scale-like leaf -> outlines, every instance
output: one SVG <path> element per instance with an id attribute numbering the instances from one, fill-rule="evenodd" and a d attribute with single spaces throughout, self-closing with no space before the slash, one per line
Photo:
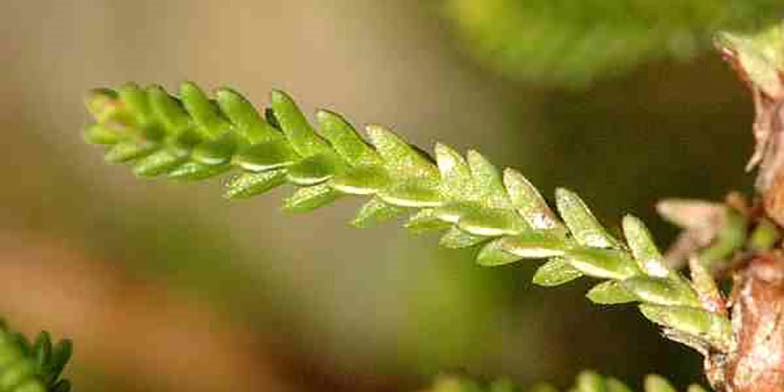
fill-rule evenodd
<path id="1" fill-rule="evenodd" d="M 386 222 L 394 219 L 401 215 L 404 211 L 402 208 L 388 204 L 377 198 L 373 198 L 361 207 L 356 216 L 351 222 L 352 226 L 363 228 L 370 227 L 380 223 Z"/>
<path id="2" fill-rule="evenodd" d="M 343 169 L 342 161 L 333 153 L 319 153 L 303 159 L 287 167 L 287 172 L 289 181 L 297 185 L 306 186 L 314 185 L 325 181 L 332 177 L 334 174 Z"/>
<path id="3" fill-rule="evenodd" d="M 466 232 L 456 227 L 453 226 L 448 229 L 447 233 L 442 236 L 439 242 L 441 246 L 452 249 L 459 249 L 473 246 L 484 241 L 485 237 L 474 235 Z"/>
<path id="4" fill-rule="evenodd" d="M 228 182 L 225 197 L 230 199 L 247 198 L 264 193 L 284 183 L 286 178 L 286 173 L 283 169 L 258 173 L 247 172 L 240 175 Z"/>
<path id="5" fill-rule="evenodd" d="M 575 248 L 567 251 L 564 257 L 571 265 L 585 274 L 593 277 L 600 278 L 622 280 L 630 278 L 638 274 L 640 271 L 632 259 L 626 254 L 620 251 L 606 249 L 586 248 Z"/>
<path id="6" fill-rule="evenodd" d="M 556 202 L 558 210 L 570 231 L 578 243 L 589 247 L 604 248 L 618 247 L 618 242 L 611 236 L 607 233 L 582 200 L 573 192 L 563 188 L 559 188 L 556 192 Z"/>
<path id="7" fill-rule="evenodd" d="M 135 175 L 142 177 L 153 177 L 161 175 L 178 166 L 186 161 L 186 157 L 168 149 L 163 149 L 146 156 L 135 163 L 133 170 Z"/>
<path id="8" fill-rule="evenodd" d="M 264 120 L 260 116 L 251 103 L 246 100 L 242 95 L 228 88 L 221 88 L 216 91 L 217 102 L 222 111 L 234 126 L 234 131 L 248 142 L 252 144 L 267 142 L 283 138 L 283 135 L 272 127 Z"/>
<path id="9" fill-rule="evenodd" d="M 316 114 L 316 118 L 318 122 L 321 133 L 331 144 L 337 153 L 341 155 L 347 162 L 353 166 L 380 166 L 382 162 L 378 153 L 364 141 L 351 124 L 338 114 L 324 110 L 319 110 Z"/>
<path id="10" fill-rule="evenodd" d="M 530 226 L 537 230 L 552 230 L 555 232 L 564 232 L 565 228 L 552 211 L 536 188 L 521 174 L 517 171 L 513 169 L 505 169 L 503 180 L 512 204 L 512 205 L 524 219 L 528 222 Z"/>
<path id="11" fill-rule="evenodd" d="M 543 232 L 535 231 L 530 231 L 519 235 L 512 236 L 508 236 L 500 240 L 503 248 L 508 252 L 524 258 L 546 258 L 564 255 L 568 249 L 568 245 L 559 237 L 548 231 Z"/>
<path id="12" fill-rule="evenodd" d="M 155 117 L 163 126 L 169 135 L 176 135 L 188 129 L 191 125 L 191 119 L 188 114 L 181 105 L 160 86 L 152 86 L 147 89 L 147 93 L 149 97 L 150 106 Z"/>
<path id="13" fill-rule="evenodd" d="M 243 169 L 251 171 L 264 171 L 278 168 L 290 165 L 300 158 L 298 154 L 293 149 L 285 140 L 280 139 L 254 145 L 241 151 L 234 156 L 234 162 Z"/>
<path id="14" fill-rule="evenodd" d="M 601 283 L 593 287 L 585 296 L 594 303 L 607 305 L 628 303 L 638 301 L 640 298 L 628 290 L 618 281 L 610 280 Z"/>
<path id="15" fill-rule="evenodd" d="M 389 185 L 390 181 L 389 176 L 384 168 L 376 166 L 359 166 L 346 170 L 345 172 L 337 174 L 333 179 L 331 183 L 333 187 L 341 192 L 358 195 L 366 195 L 375 194 L 380 189 L 384 188 Z"/>
<path id="16" fill-rule="evenodd" d="M 634 216 L 628 215 L 623 218 L 622 224 L 624 233 L 630 249 L 634 257 L 640 266 L 648 275 L 658 277 L 665 277 L 669 275 L 669 270 L 664 263 L 664 259 L 661 255 L 644 223 Z"/>
<path id="17" fill-rule="evenodd" d="M 186 82 L 181 85 L 180 90 L 180 95 L 183 104 L 186 110 L 192 117 L 196 125 L 196 129 L 207 139 L 216 139 L 228 131 L 230 124 L 220 113 L 219 108 L 214 102 L 210 100 L 202 90 L 195 84 L 191 82 Z"/>
<path id="18" fill-rule="evenodd" d="M 274 90 L 271 95 L 271 101 L 275 116 L 288 140 L 295 151 L 299 154 L 305 157 L 321 153 L 331 153 L 332 151 L 324 139 L 318 135 L 307 121 L 304 115 L 290 96 L 279 90 Z"/>
<path id="19" fill-rule="evenodd" d="M 327 184 L 320 184 L 318 185 L 300 188 L 291 196 L 284 200 L 284 211 L 299 213 L 306 212 L 316 209 L 332 202 L 342 194 L 332 188 Z"/>
<path id="20" fill-rule="evenodd" d="M 664 278 L 634 277 L 622 281 L 623 287 L 645 302 L 662 305 L 677 306 L 687 306 L 700 307 L 700 303 L 695 292 L 690 287 L 677 284 L 673 280 Z"/>
<path id="21" fill-rule="evenodd" d="M 478 254 L 476 260 L 477 264 L 484 266 L 497 266 L 512 263 L 520 260 L 521 256 L 510 253 L 503 248 L 501 244 L 501 239 L 490 242 L 483 247 Z"/>
<path id="22" fill-rule="evenodd" d="M 532 279 L 532 282 L 540 286 L 548 287 L 557 286 L 566 283 L 583 276 L 582 272 L 575 268 L 568 262 L 560 258 L 554 258 L 539 267 Z"/>

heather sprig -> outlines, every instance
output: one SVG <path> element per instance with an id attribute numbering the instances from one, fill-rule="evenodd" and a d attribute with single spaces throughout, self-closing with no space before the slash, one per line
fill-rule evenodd
<path id="1" fill-rule="evenodd" d="M 284 211 L 307 212 L 348 196 L 360 196 L 368 199 L 350 223 L 363 228 L 408 214 L 405 227 L 413 232 L 444 231 L 439 244 L 449 248 L 479 247 L 476 263 L 491 267 L 525 260 L 544 260 L 532 280 L 541 286 L 556 286 L 586 275 L 601 281 L 586 294 L 594 302 L 607 305 L 636 302 L 644 316 L 663 327 L 667 336 L 703 352 L 728 352 L 733 346 L 732 328 L 726 315 L 705 304 L 699 298 L 715 292 L 710 284 L 697 285 L 667 265 L 642 221 L 631 215 L 622 218 L 623 239 L 614 237 L 597 220 L 578 194 L 562 188 L 555 191 L 556 214 L 529 180 L 515 169 L 499 170 L 482 155 L 472 149 L 464 155 L 443 144 L 436 144 L 432 156 L 413 146 L 387 128 L 377 125 L 366 126 L 367 142 L 343 116 L 327 110 L 317 110 L 313 126 L 288 94 L 278 90 L 271 92 L 271 107 L 260 113 L 241 94 L 223 87 L 209 97 L 195 83 L 183 83 L 176 96 L 157 86 L 143 88 L 131 83 L 118 88 L 93 90 L 87 98 L 87 106 L 97 122 L 84 129 L 87 142 L 106 146 L 105 159 L 110 162 L 130 164 L 139 177 L 163 177 L 180 180 L 201 180 L 231 171 L 235 174 L 226 182 L 226 198 L 249 198 L 286 184 L 294 187 L 294 193 L 284 200 Z"/>

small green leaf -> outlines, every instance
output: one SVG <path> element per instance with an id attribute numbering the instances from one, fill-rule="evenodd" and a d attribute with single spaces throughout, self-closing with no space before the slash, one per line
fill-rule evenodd
<path id="1" fill-rule="evenodd" d="M 88 143 L 102 145 L 100 144 L 111 145 L 117 143 L 122 139 L 122 135 L 115 131 L 107 127 L 97 124 L 93 124 L 86 127 L 83 132 L 83 139 Z"/>
<path id="2" fill-rule="evenodd" d="M 149 124 L 152 122 L 154 117 L 147 94 L 136 83 L 128 83 L 120 87 L 118 91 L 120 100 L 127 109 L 135 118 L 137 125 L 144 126 Z"/>
<path id="3" fill-rule="evenodd" d="M 98 124 L 104 124 L 115 121 L 122 118 L 128 112 L 118 101 L 118 94 L 114 90 L 102 88 L 90 90 L 85 99 L 85 104 L 88 110 Z"/>
<path id="4" fill-rule="evenodd" d="M 332 151 L 327 142 L 318 135 L 307 121 L 304 115 L 297 106 L 293 99 L 283 91 L 277 90 L 273 90 L 271 94 L 271 100 L 274 113 L 284 133 L 294 149 L 299 154 L 303 156 L 308 156 L 321 153 L 327 153 Z"/>
<path id="5" fill-rule="evenodd" d="M 482 236 L 487 236 L 516 235 L 520 234 L 528 229 L 527 224 L 513 211 L 501 209 L 483 209 L 472 211 L 461 216 L 458 222 L 458 227 L 463 230 L 469 233 Z"/>
<path id="6" fill-rule="evenodd" d="M 440 172 L 444 195 L 451 201 L 470 200 L 473 196 L 475 186 L 470 169 L 466 161 L 460 154 L 443 144 L 437 143 L 435 147 L 435 154 L 438 168 Z"/>
<path id="7" fill-rule="evenodd" d="M 205 95 L 201 88 L 191 82 L 186 82 L 180 85 L 180 97 L 185 108 L 195 122 L 197 131 L 205 138 L 210 139 L 216 139 L 225 133 L 231 125 L 220 113 L 219 107 Z"/>
<path id="8" fill-rule="evenodd" d="M 532 282 L 540 286 L 549 287 L 557 286 L 566 283 L 583 276 L 583 274 L 564 260 L 560 258 L 552 258 L 551 260 L 539 267 L 532 279 Z"/>
<path id="9" fill-rule="evenodd" d="M 186 158 L 185 156 L 178 154 L 168 149 L 163 149 L 142 158 L 134 165 L 133 170 L 134 174 L 140 177 L 154 177 L 164 174 L 185 162 Z"/>
<path id="10" fill-rule="evenodd" d="M 444 222 L 448 222 L 456 225 L 464 215 L 472 214 L 481 211 L 483 207 L 479 203 L 465 202 L 459 202 L 455 203 L 449 203 L 434 209 L 435 215 Z"/>
<path id="11" fill-rule="evenodd" d="M 730 321 L 725 317 L 696 308 L 677 306 L 666 306 L 646 304 L 640 304 L 640 310 L 644 316 L 655 323 L 695 337 L 703 338 L 717 349 L 726 352 L 732 347 L 733 336 L 732 327 Z"/>
<path id="12" fill-rule="evenodd" d="M 723 296 L 719 290 L 715 281 L 711 274 L 700 261 L 697 257 L 692 257 L 689 261 L 689 267 L 692 282 L 691 285 L 696 292 L 699 299 L 702 304 L 702 307 L 709 311 L 716 313 L 722 313 L 726 312 L 725 303 Z"/>
<path id="13" fill-rule="evenodd" d="M 287 171 L 289 181 L 295 184 L 303 186 L 308 186 L 317 184 L 326 181 L 333 175 L 344 168 L 344 163 L 333 152 L 312 155 L 288 166 Z"/>
<path id="14" fill-rule="evenodd" d="M 632 215 L 628 215 L 623 218 L 622 224 L 625 237 L 634 257 L 643 271 L 652 276 L 662 278 L 669 276 L 671 271 L 666 266 L 663 258 L 659 252 L 648 230 L 642 221 Z"/>
<path id="15" fill-rule="evenodd" d="M 441 237 L 439 244 L 444 247 L 452 249 L 459 249 L 473 246 L 480 243 L 486 239 L 486 237 L 478 236 L 467 233 L 453 226 Z"/>
<path id="16" fill-rule="evenodd" d="M 676 306 L 690 306 L 699 307 L 700 304 L 695 293 L 690 287 L 678 284 L 671 279 L 642 276 L 638 276 L 623 281 L 623 286 L 638 297 L 645 302 L 654 304 Z"/>
<path id="17" fill-rule="evenodd" d="M 161 86 L 149 86 L 146 90 L 152 111 L 155 117 L 163 126 L 167 134 L 174 135 L 181 133 L 191 126 L 191 119 L 178 100 L 171 96 Z"/>
<path id="18" fill-rule="evenodd" d="M 365 228 L 373 226 L 377 224 L 389 221 L 394 219 L 401 215 L 405 210 L 402 208 L 388 204 L 379 199 L 374 197 L 360 208 L 355 218 L 351 221 L 351 225 L 361 228 Z"/>
<path id="19" fill-rule="evenodd" d="M 436 207 L 441 206 L 443 202 L 438 192 L 420 183 L 414 181 L 397 184 L 379 191 L 378 196 L 388 203 L 404 207 L 424 208 L 425 207 Z"/>
<path id="20" fill-rule="evenodd" d="M 546 258 L 558 256 L 563 256 L 568 248 L 565 240 L 549 232 L 537 231 L 530 231 L 519 235 L 506 237 L 501 240 L 501 245 L 506 251 L 524 258 Z"/>
<path id="21" fill-rule="evenodd" d="M 708 392 L 708 390 L 698 385 L 694 384 L 693 384 L 688 387 L 687 392 Z"/>
<path id="22" fill-rule="evenodd" d="M 226 191 L 224 195 L 226 198 L 235 199 L 247 198 L 264 193 L 284 183 L 287 175 L 284 169 L 275 170 L 257 173 L 251 172 L 246 172 L 239 175 L 228 182 Z"/>
<path id="23" fill-rule="evenodd" d="M 244 149 L 234 156 L 233 161 L 242 168 L 249 171 L 264 171 L 279 168 L 290 165 L 300 158 L 287 142 L 283 139 L 279 139 L 268 142 L 257 144 Z"/>
<path id="24" fill-rule="evenodd" d="M 675 389 L 667 380 L 660 376 L 656 375 L 649 375 L 645 378 L 644 387 L 646 392 L 677 392 Z"/>
<path id="25" fill-rule="evenodd" d="M 338 114 L 325 110 L 320 110 L 315 114 L 319 125 L 319 129 L 324 137 L 329 141 L 340 156 L 353 166 L 381 165 L 382 163 L 380 156 L 372 147 L 365 142 L 348 121 Z"/>
<path id="26" fill-rule="evenodd" d="M 606 249 L 584 248 L 577 248 L 568 250 L 565 258 L 572 266 L 589 276 L 604 279 L 610 279 L 623 280 L 637 275 L 640 271 L 635 263 L 626 253 L 619 251 Z"/>
<path id="27" fill-rule="evenodd" d="M 419 179 L 424 185 L 428 186 L 438 184 L 440 178 L 438 170 L 431 160 L 420 152 L 412 147 L 402 139 L 391 131 L 380 126 L 371 125 L 366 128 L 368 134 L 371 141 L 383 159 L 386 167 L 394 178 L 404 178 Z"/>
<path id="28" fill-rule="evenodd" d="M 283 209 L 288 212 L 299 213 L 311 211 L 334 201 L 342 194 L 333 189 L 327 184 L 320 184 L 318 185 L 300 188 L 291 196 L 285 199 Z"/>
<path id="29" fill-rule="evenodd" d="M 476 261 L 478 265 L 487 266 L 497 266 L 511 263 L 521 260 L 520 256 L 505 251 L 500 244 L 500 239 L 490 242 L 482 248 L 477 256 Z"/>
<path id="30" fill-rule="evenodd" d="M 451 224 L 440 219 L 433 208 L 424 208 L 411 216 L 405 225 L 405 227 L 414 233 L 421 233 L 426 231 L 446 229 L 452 226 Z"/>
<path id="31" fill-rule="evenodd" d="M 482 200 L 479 201 L 491 208 L 507 209 L 511 207 L 511 203 L 505 189 L 500 175 L 497 169 L 485 158 L 479 153 L 470 149 L 467 153 L 467 159 L 471 172 L 474 183 L 474 187 L 482 193 Z"/>
<path id="32" fill-rule="evenodd" d="M 234 139 L 229 135 L 216 140 L 208 141 L 198 144 L 193 150 L 191 155 L 194 160 L 207 165 L 216 165 L 228 163 L 237 149 L 237 145 Z"/>
<path id="33" fill-rule="evenodd" d="M 194 181 L 209 178 L 223 173 L 231 169 L 231 165 L 208 165 L 197 162 L 187 162 L 168 172 L 169 178 L 186 181 Z"/>
<path id="34" fill-rule="evenodd" d="M 390 181 L 389 177 L 385 169 L 379 166 L 358 166 L 336 175 L 331 182 L 332 187 L 342 192 L 351 194 L 364 195 L 375 194 L 378 190 L 387 186 Z"/>
<path id="35" fill-rule="evenodd" d="M 505 169 L 503 176 L 503 181 L 509 195 L 512 205 L 524 219 L 528 222 L 530 226 L 537 230 L 554 230 L 554 232 L 565 232 L 566 229 L 549 207 L 544 199 L 538 191 L 524 176 L 514 169 Z"/>
<path id="36" fill-rule="evenodd" d="M 591 289 L 586 295 L 588 299 L 597 304 L 610 305 L 627 303 L 637 301 L 638 297 L 626 289 L 617 281 L 610 280 L 598 284 Z"/>
<path id="37" fill-rule="evenodd" d="M 169 148 L 177 151 L 181 154 L 186 155 L 190 154 L 191 150 L 204 141 L 193 128 L 189 128 L 165 141 Z"/>
<path id="38" fill-rule="evenodd" d="M 268 142 L 284 138 L 283 134 L 276 130 L 262 119 L 251 103 L 246 100 L 242 95 L 228 88 L 224 87 L 216 91 L 217 102 L 222 111 L 235 126 L 234 130 L 248 142 L 254 144 Z"/>
<path id="39" fill-rule="evenodd" d="M 151 143 L 139 143 L 128 141 L 126 142 L 120 142 L 111 147 L 107 152 L 104 157 L 107 162 L 114 163 L 118 163 L 125 162 L 143 157 L 152 153 L 158 149 L 158 145 Z"/>
<path id="40" fill-rule="evenodd" d="M 556 192 L 556 202 L 558 210 L 577 242 L 588 247 L 605 248 L 619 247 L 619 242 L 609 235 L 600 224 L 582 200 L 575 193 L 563 188 L 559 188 Z"/>

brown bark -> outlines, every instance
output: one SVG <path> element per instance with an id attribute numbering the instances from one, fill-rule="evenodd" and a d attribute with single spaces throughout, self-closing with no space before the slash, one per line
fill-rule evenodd
<path id="1" fill-rule="evenodd" d="M 732 306 L 732 318 L 737 341 L 736 349 L 728 356 L 725 374 L 725 387 L 728 392 L 784 392 L 784 254 L 776 252 L 757 256 L 742 270 L 738 272 L 736 278 L 735 296 Z"/>

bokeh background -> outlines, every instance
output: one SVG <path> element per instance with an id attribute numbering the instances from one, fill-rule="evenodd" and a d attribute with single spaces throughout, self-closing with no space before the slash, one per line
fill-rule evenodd
<path id="1" fill-rule="evenodd" d="M 722 24 L 743 27 L 773 18 L 782 6 L 771 1 L 689 0 L 677 7 L 630 1 L 401 0 L 397 1 L 334 0 L 240 1 L 172 0 L 4 0 L 0 6 L 0 147 L 0 314 L 27 333 L 42 329 L 76 340 L 76 354 L 68 373 L 80 391 L 396 391 L 420 388 L 441 370 L 461 370 L 479 377 L 507 376 L 523 384 L 543 379 L 565 386 L 580 369 L 593 368 L 635 383 L 648 371 L 669 375 L 681 386 L 700 377 L 699 355 L 665 340 L 630 307 L 599 308 L 582 298 L 589 281 L 546 290 L 528 283 L 536 265 L 523 263 L 491 270 L 472 265 L 473 251 L 438 250 L 433 237 L 413 237 L 395 225 L 360 231 L 345 224 L 359 204 L 350 202 L 302 216 L 284 215 L 277 206 L 284 191 L 238 203 L 221 199 L 220 180 L 194 185 L 135 179 L 127 169 L 104 164 L 99 152 L 81 142 L 80 129 L 89 121 L 81 100 L 89 88 L 133 81 L 173 87 L 187 79 L 208 87 L 235 86 L 262 107 L 271 88 L 284 88 L 309 112 L 320 106 L 344 113 L 357 124 L 372 122 L 391 126 L 418 145 L 430 148 L 437 139 L 461 149 L 476 147 L 500 166 L 517 166 L 549 196 L 556 185 L 567 185 L 585 197 L 603 221 L 614 227 L 623 213 L 633 211 L 649 222 L 664 246 L 675 234 L 653 214 L 654 201 L 669 196 L 720 198 L 726 191 L 751 189 L 743 167 L 751 146 L 751 102 L 740 83 L 710 47 L 709 31 Z"/>

